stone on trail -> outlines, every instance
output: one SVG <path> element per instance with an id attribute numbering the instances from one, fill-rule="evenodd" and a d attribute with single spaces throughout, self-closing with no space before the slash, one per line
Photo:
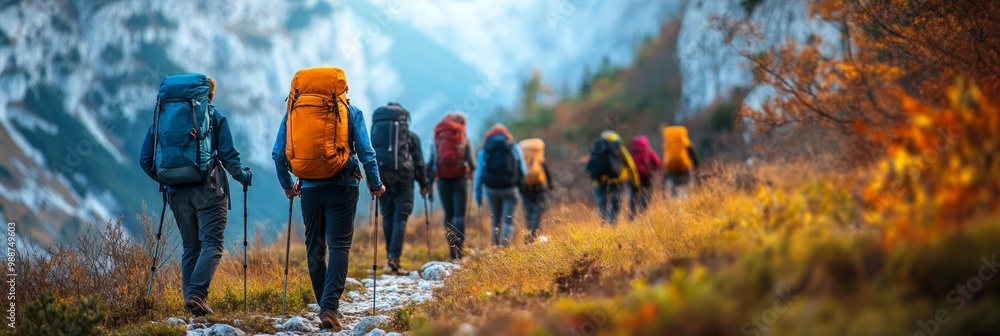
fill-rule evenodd
<path id="1" fill-rule="evenodd" d="M 187 324 L 183 319 L 175 317 L 171 317 L 166 320 L 166 325 L 175 327 L 178 326 L 185 325 Z"/>
<path id="2" fill-rule="evenodd" d="M 365 336 L 385 336 L 386 334 L 386 332 L 378 328 L 376 328 L 369 332 L 370 333 L 365 334 Z"/>
<path id="3" fill-rule="evenodd" d="M 309 320 L 303 317 L 299 316 L 295 316 L 290 318 L 284 323 L 277 326 L 277 330 L 292 332 L 311 332 L 316 331 L 316 329 Z"/>
<path id="4" fill-rule="evenodd" d="M 441 266 L 447 269 L 452 270 L 456 270 L 461 268 L 461 266 L 460 265 L 448 262 L 435 261 L 431 261 L 424 264 L 421 268 L 422 271 L 425 270 L 430 267 L 435 266 Z"/>
<path id="5" fill-rule="evenodd" d="M 312 311 L 314 312 L 318 312 L 322 309 L 321 308 L 318 304 L 308 304 L 308 308 Z"/>
<path id="6" fill-rule="evenodd" d="M 360 293 L 364 293 L 366 290 L 366 285 L 355 279 L 347 276 L 345 284 L 345 291 L 357 291 Z"/>
<path id="7" fill-rule="evenodd" d="M 475 327 L 468 323 L 462 323 L 458 328 L 453 335 L 456 336 L 472 336 L 476 334 L 475 329 Z"/>
<path id="8" fill-rule="evenodd" d="M 187 336 L 245 336 L 246 334 L 241 330 L 229 325 L 225 324 L 215 324 L 210 327 L 206 328 L 198 329 L 187 332 Z"/>
<path id="9" fill-rule="evenodd" d="M 409 278 L 414 281 L 419 281 L 421 278 L 421 276 L 419 272 L 414 270 L 409 273 Z"/>
<path id="10" fill-rule="evenodd" d="M 428 283 L 422 283 L 418 285 L 418 289 L 420 290 L 427 291 L 431 290 L 431 285 Z"/>
<path id="11" fill-rule="evenodd" d="M 422 277 L 427 280 L 434 280 L 439 281 L 444 279 L 451 275 L 451 270 L 443 266 L 439 265 L 432 265 L 423 269 Z"/>
<path id="12" fill-rule="evenodd" d="M 461 268 L 459 265 L 446 262 L 433 261 L 427 263 L 422 266 L 422 278 L 428 280 L 434 280 L 438 281 L 443 280 L 449 276 L 453 270 L 457 270 Z"/>
<path id="13" fill-rule="evenodd" d="M 353 327 L 352 332 L 353 336 L 364 336 L 373 329 L 375 329 L 378 324 L 388 321 L 388 317 L 384 316 L 376 316 L 372 317 L 365 317 Z"/>
<path id="14" fill-rule="evenodd" d="M 386 336 L 403 336 L 403 334 L 396 332 L 390 332 L 385 335 Z"/>

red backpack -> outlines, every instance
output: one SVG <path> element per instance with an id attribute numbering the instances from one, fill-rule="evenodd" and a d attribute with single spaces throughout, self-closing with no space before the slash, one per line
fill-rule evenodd
<path id="1" fill-rule="evenodd" d="M 452 179 L 461 177 L 467 174 L 469 170 L 465 163 L 464 150 L 463 146 L 466 144 L 465 131 L 465 126 L 455 121 L 446 119 L 441 122 L 435 127 L 434 136 L 434 140 L 437 151 L 436 161 L 437 167 L 436 174 L 438 178 Z"/>

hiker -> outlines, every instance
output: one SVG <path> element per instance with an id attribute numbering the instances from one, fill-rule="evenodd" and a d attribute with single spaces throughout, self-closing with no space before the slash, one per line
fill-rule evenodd
<path id="1" fill-rule="evenodd" d="M 295 196 L 301 196 L 301 208 L 305 230 L 305 241 L 309 274 L 315 297 L 321 308 L 319 317 L 322 328 L 338 331 L 343 327 L 337 315 L 346 280 L 349 254 L 353 236 L 362 169 L 367 179 L 367 184 L 373 199 L 383 194 L 387 188 L 381 182 L 375 156 L 361 110 L 352 105 L 346 97 L 348 87 L 344 70 L 331 67 L 303 68 L 294 74 L 287 100 L 286 113 L 279 127 L 272 153 L 279 183 L 290 203 Z M 289 171 L 299 178 L 299 183 L 293 184 Z M 328 250 L 331 257 L 326 262 Z"/>
<path id="2" fill-rule="evenodd" d="M 553 190 L 552 178 L 544 157 L 545 145 L 542 139 L 535 138 L 520 141 L 518 145 L 524 158 L 525 163 L 527 170 L 521 192 L 523 199 L 524 211 L 526 220 L 530 233 L 528 237 L 528 242 L 532 242 L 537 238 L 541 217 L 547 204 L 545 197 L 549 191 Z"/>
<path id="3" fill-rule="evenodd" d="M 640 135 L 633 138 L 629 145 L 629 151 L 634 161 L 639 178 L 639 182 L 638 186 L 631 186 L 630 200 L 629 204 L 630 212 L 630 220 L 648 208 L 649 201 L 652 195 L 653 175 L 658 170 L 661 165 L 660 157 L 650 148 L 649 139 L 645 136 Z"/>
<path id="4" fill-rule="evenodd" d="M 380 208 L 386 244 L 387 266 L 394 274 L 407 273 L 400 270 L 400 262 L 406 231 L 407 220 L 414 207 L 413 188 L 414 182 L 418 183 L 420 195 L 427 195 L 427 182 L 419 137 L 408 128 L 410 113 L 398 103 L 390 102 L 385 106 L 374 110 L 371 136 L 382 181 L 387 187 L 387 192 L 381 199 Z"/>
<path id="5" fill-rule="evenodd" d="M 222 256 L 229 204 L 229 181 L 218 168 L 223 168 L 240 184 L 251 186 L 252 172 L 241 164 L 240 153 L 235 149 L 227 117 L 221 113 L 211 104 L 215 97 L 216 80 L 200 74 L 167 76 L 160 85 L 153 124 L 149 129 L 142 144 L 139 165 L 148 176 L 159 183 L 173 214 L 181 236 L 183 249 L 181 263 L 184 309 L 197 317 L 214 313 L 207 303 L 210 285 Z"/>
<path id="6" fill-rule="evenodd" d="M 640 180 L 634 163 L 620 136 L 617 132 L 606 130 L 601 135 L 593 144 L 586 170 L 591 174 L 592 183 L 598 208 L 598 213 L 605 224 L 614 224 L 621 207 L 621 196 L 624 183 L 631 183 L 633 187 L 639 187 Z"/>
<path id="7" fill-rule="evenodd" d="M 494 245 L 509 246 L 514 229 L 514 214 L 518 201 L 518 192 L 523 188 L 523 179 L 527 172 L 519 147 L 514 144 L 512 136 L 506 127 L 501 124 L 495 124 L 486 134 L 482 147 L 478 155 L 479 166 L 475 173 L 474 182 L 474 192 L 476 204 L 482 209 L 482 190 L 485 185 L 487 199 L 492 215 L 492 241 Z"/>
<path id="8" fill-rule="evenodd" d="M 472 154 L 472 147 L 465 132 L 466 118 L 462 113 L 449 113 L 434 128 L 434 143 L 431 147 L 430 155 L 427 165 L 427 176 L 432 184 L 436 181 L 437 187 L 444 212 L 444 223 L 446 235 L 449 246 L 449 257 L 451 262 L 456 263 L 460 262 L 464 256 L 465 228 L 465 219 L 468 202 L 468 185 L 471 172 L 476 169 Z"/>
<path id="9" fill-rule="evenodd" d="M 688 136 L 688 130 L 683 126 L 666 126 L 661 130 L 663 138 L 663 158 L 662 165 L 665 175 L 664 181 L 671 197 L 677 197 L 686 198 L 689 187 L 693 179 L 693 171 L 698 165 L 698 156 L 694 149 Z"/>

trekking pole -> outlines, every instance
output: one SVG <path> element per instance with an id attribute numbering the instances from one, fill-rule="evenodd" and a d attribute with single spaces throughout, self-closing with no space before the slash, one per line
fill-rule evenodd
<path id="1" fill-rule="evenodd" d="M 289 206 L 288 227 L 286 245 L 286 253 L 284 273 L 284 286 L 283 293 L 281 315 L 282 313 L 282 323 L 286 322 L 285 321 L 285 316 L 287 296 L 288 276 L 289 261 L 290 245 L 290 240 L 292 224 L 292 219 L 294 196 L 289 199 Z"/>
<path id="2" fill-rule="evenodd" d="M 428 199 L 427 195 L 424 195 L 425 215 L 425 221 L 426 227 L 425 225 L 426 230 L 425 230 L 427 246 L 428 261 L 432 261 L 431 252 L 431 236 L 429 220 L 429 212 L 430 207 L 428 203 Z"/>
<path id="3" fill-rule="evenodd" d="M 243 197 L 244 213 L 244 239 L 243 244 L 244 248 L 243 263 L 243 283 L 244 295 L 243 299 L 244 303 L 244 312 L 248 311 L 247 296 L 247 258 L 248 240 L 247 236 L 248 232 L 248 209 L 247 200 L 248 186 L 244 184 L 243 187 L 244 199 Z"/>
<path id="4" fill-rule="evenodd" d="M 373 240 L 374 244 L 373 263 L 373 291 L 372 312 L 372 316 L 374 316 L 376 311 L 377 285 L 377 261 L 378 239 L 378 225 L 379 199 L 376 195 L 374 206 L 374 231 Z"/>
<path id="5" fill-rule="evenodd" d="M 151 268 L 151 272 L 148 287 L 147 286 L 146 300 L 149 300 L 151 293 L 152 286 L 154 281 L 158 256 L 159 248 L 162 232 L 164 220 L 167 198 L 166 189 L 161 185 L 160 189 L 162 194 L 162 205 L 160 217 L 160 221 L 156 236 L 156 242 L 154 246 L 153 257 Z"/>

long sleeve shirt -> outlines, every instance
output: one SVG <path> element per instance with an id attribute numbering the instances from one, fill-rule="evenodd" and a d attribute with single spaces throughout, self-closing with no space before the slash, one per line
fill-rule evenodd
<path id="1" fill-rule="evenodd" d="M 314 187 L 329 184 L 354 187 L 359 186 L 360 175 L 363 168 L 370 190 L 379 190 L 382 186 L 375 157 L 375 152 L 372 146 L 362 112 L 354 106 L 349 106 L 348 115 L 348 143 L 352 151 L 351 155 L 343 169 L 331 178 L 319 180 L 312 180 L 302 179 L 302 188 Z M 290 170 L 290 166 L 285 154 L 287 113 L 280 124 L 272 151 L 272 158 L 275 164 L 278 181 L 282 188 L 287 190 L 293 187 Z"/>
<path id="2" fill-rule="evenodd" d="M 212 142 L 215 147 L 215 156 L 221 162 L 222 166 L 237 182 L 245 183 L 249 176 L 243 169 L 239 152 L 235 148 L 227 117 L 216 110 L 213 105 L 212 110 Z M 147 132 L 140 150 L 139 166 L 147 176 L 156 181 L 154 131 L 152 125 Z M 169 193 L 188 190 L 195 188 L 210 188 L 217 186 L 209 179 L 205 182 L 187 185 L 166 186 Z M 224 176 L 218 176 L 219 180 L 218 187 L 229 196 L 228 181 Z"/>

